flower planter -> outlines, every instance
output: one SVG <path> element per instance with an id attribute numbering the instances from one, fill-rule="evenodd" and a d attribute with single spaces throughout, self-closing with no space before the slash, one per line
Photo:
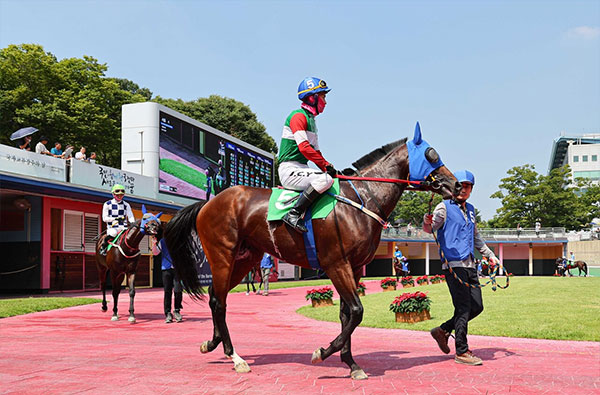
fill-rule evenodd
<path id="1" fill-rule="evenodd" d="M 312 305 L 312 307 L 320 307 L 329 306 L 333 305 L 333 302 L 331 298 L 327 298 L 329 299 L 311 299 Z"/>
<path id="2" fill-rule="evenodd" d="M 431 319 L 429 310 L 424 310 L 420 312 L 395 313 L 396 317 L 396 322 L 413 323 Z"/>
<path id="3" fill-rule="evenodd" d="M 402 284 L 402 287 L 405 288 L 409 288 L 414 286 L 414 284 Z"/>
<path id="4" fill-rule="evenodd" d="M 361 296 L 365 296 L 365 291 L 357 291 L 358 295 Z"/>
<path id="5" fill-rule="evenodd" d="M 390 286 L 383 288 L 383 292 L 395 291 L 396 290 L 396 286 Z"/>

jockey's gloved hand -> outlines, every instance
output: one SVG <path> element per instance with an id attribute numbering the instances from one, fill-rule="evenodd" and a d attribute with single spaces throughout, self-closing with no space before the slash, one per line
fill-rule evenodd
<path id="1" fill-rule="evenodd" d="M 338 173 L 338 172 L 334 167 L 333 165 L 329 164 L 327 165 L 326 166 L 326 170 L 327 174 L 329 174 L 332 178 L 336 178 Z"/>

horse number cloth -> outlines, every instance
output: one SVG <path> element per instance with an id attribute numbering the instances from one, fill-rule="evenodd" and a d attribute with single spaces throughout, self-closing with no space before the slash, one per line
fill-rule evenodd
<path id="1" fill-rule="evenodd" d="M 279 188 L 272 188 L 272 193 L 269 202 L 268 221 L 274 221 L 281 220 L 286 213 L 293 207 L 297 199 L 294 199 L 302 192 Z M 326 218 L 336 205 L 337 201 L 335 198 L 327 193 L 324 193 L 319 197 L 311 207 L 312 219 L 319 219 Z M 330 192 L 335 195 L 339 194 L 340 187 L 338 179 L 335 179 L 333 185 L 327 192 Z"/>

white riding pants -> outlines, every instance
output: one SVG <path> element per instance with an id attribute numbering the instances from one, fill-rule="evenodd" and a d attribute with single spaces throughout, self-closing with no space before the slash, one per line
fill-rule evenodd
<path id="1" fill-rule="evenodd" d="M 117 228 L 108 228 L 107 231 L 107 235 L 113 237 L 113 238 L 122 230 L 126 228 L 122 227 L 119 227 Z"/>
<path id="2" fill-rule="evenodd" d="M 305 190 L 310 184 L 318 193 L 322 193 L 331 187 L 334 181 L 332 177 L 326 173 L 318 169 L 311 168 L 307 164 L 291 161 L 280 163 L 278 170 L 280 180 L 283 187 L 289 189 L 300 191 Z"/>

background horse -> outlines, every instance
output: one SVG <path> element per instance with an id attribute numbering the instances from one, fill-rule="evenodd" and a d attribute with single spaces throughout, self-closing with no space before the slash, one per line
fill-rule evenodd
<path id="1" fill-rule="evenodd" d="M 147 212 L 143 205 L 142 210 L 144 214 L 143 218 L 132 224 L 114 240 L 111 243 L 112 247 L 105 256 L 99 253 L 104 240 L 108 236 L 104 232 L 96 242 L 96 259 L 103 298 L 102 303 L 102 311 L 107 312 L 106 291 L 106 281 L 107 271 L 110 271 L 112 287 L 113 305 L 114 303 L 112 321 L 118 320 L 118 299 L 121 289 L 121 285 L 125 276 L 127 276 L 127 283 L 129 288 L 130 304 L 128 321 L 132 323 L 136 322 L 134 314 L 135 280 L 135 275 L 140 254 L 139 245 L 142 239 L 145 235 L 156 236 L 159 241 L 162 236 L 162 225 L 159 219 L 161 213 L 155 216 Z"/>
<path id="2" fill-rule="evenodd" d="M 579 272 L 578 271 L 578 276 L 580 276 L 582 271 L 584 272 L 584 276 L 588 276 L 587 264 L 583 261 L 579 260 L 572 263 L 567 262 L 566 268 L 563 264 L 563 258 L 560 257 L 556 259 L 555 265 L 556 263 L 558 273 L 562 276 L 568 275 L 571 276 L 570 269 L 578 268 Z"/>
<path id="3" fill-rule="evenodd" d="M 226 299 L 229 291 L 241 281 L 254 265 L 260 261 L 265 252 L 284 261 L 306 268 L 310 268 L 305 251 L 303 236 L 285 225 L 282 221 L 268 222 L 267 215 L 270 190 L 243 186 L 237 186 L 225 190 L 206 203 L 200 202 L 182 209 L 166 226 L 165 236 L 176 270 L 186 289 L 197 298 L 202 296 L 196 266 L 197 235 L 211 268 L 213 277 L 208 292 L 214 327 L 213 338 L 201 344 L 201 352 L 205 353 L 214 350 L 222 341 L 225 355 L 233 360 L 236 372 L 250 372 L 248 364 L 234 351 L 226 322 Z M 341 350 L 341 360 L 351 368 L 351 378 L 366 379 L 366 375 L 353 359 L 351 352 L 351 334 L 362 320 L 363 308 L 356 288 L 364 265 L 371 261 L 379 244 L 382 229 L 381 224 L 350 205 L 338 203 L 327 218 L 312 221 L 320 265 L 334 285 L 340 297 L 340 318 L 343 331 L 325 348 L 319 348 L 313 353 L 312 363 L 320 362 L 336 352 Z M 364 202 L 365 207 L 384 218 L 388 218 L 406 187 L 410 168 L 410 180 L 430 180 L 420 184 L 421 190 L 434 190 L 449 199 L 460 190 L 460 185 L 449 170 L 442 164 L 435 150 L 422 140 L 418 123 L 414 139 L 408 143 L 403 139 L 375 150 L 354 163 L 360 176 L 396 179 L 397 183 L 355 181 L 356 193 L 348 182 L 341 182 L 340 195 Z"/>

